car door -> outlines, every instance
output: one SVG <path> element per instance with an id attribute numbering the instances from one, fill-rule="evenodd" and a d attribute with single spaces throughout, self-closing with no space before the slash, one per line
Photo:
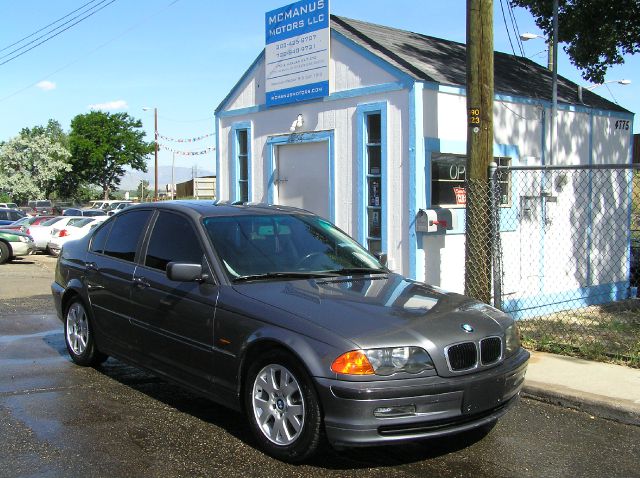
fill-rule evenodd
<path id="1" fill-rule="evenodd" d="M 152 215 L 152 210 L 134 210 L 109 222 L 98 229 L 92 238 L 86 260 L 86 279 L 89 298 L 99 338 L 106 339 L 108 348 L 135 358 L 140 357 L 139 339 L 136 335 L 131 320 L 132 311 L 131 294 L 136 257 L 149 220 Z"/>
<path id="2" fill-rule="evenodd" d="M 169 262 L 201 263 L 205 272 L 212 277 L 196 226 L 190 218 L 175 212 L 159 211 L 151 230 L 142 261 L 135 271 L 132 299 L 134 306 L 134 322 L 140 329 L 145 355 L 152 360 L 153 368 L 169 375 L 175 379 L 202 390 L 208 390 L 211 386 L 213 366 L 212 360 L 213 338 L 213 327 L 218 287 L 210 281 L 200 282 L 179 282 L 170 280 L 165 273 Z M 117 217 L 127 213 L 122 211 Z"/>

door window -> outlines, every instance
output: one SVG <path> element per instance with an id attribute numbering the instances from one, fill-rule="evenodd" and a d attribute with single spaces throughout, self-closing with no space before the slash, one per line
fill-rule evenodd
<path id="1" fill-rule="evenodd" d="M 118 215 L 112 227 L 104 248 L 104 254 L 113 257 L 133 262 L 134 261 L 138 243 L 141 235 L 145 228 L 148 220 L 151 214 L 150 210 L 140 210 L 131 212 L 126 214 Z"/>
<path id="2" fill-rule="evenodd" d="M 172 213 L 161 211 L 156 221 L 150 238 L 144 264 L 149 267 L 165 271 L 169 262 L 201 263 L 203 255 L 202 247 L 191 223 L 187 218 Z"/>

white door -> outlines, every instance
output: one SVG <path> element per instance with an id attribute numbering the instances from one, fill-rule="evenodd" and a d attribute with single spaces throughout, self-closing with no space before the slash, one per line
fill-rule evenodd
<path id="1" fill-rule="evenodd" d="M 292 206 L 308 210 L 325 218 L 330 219 L 330 183 L 328 141 L 297 144 L 287 144 L 278 146 L 275 176 L 275 202 L 280 205 Z"/>

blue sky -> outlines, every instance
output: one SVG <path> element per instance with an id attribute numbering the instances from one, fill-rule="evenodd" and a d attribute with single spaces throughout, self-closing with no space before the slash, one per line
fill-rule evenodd
<path id="1" fill-rule="evenodd" d="M 101 11 L 49 41 L 0 67 L 0 141 L 13 137 L 24 127 L 45 124 L 49 118 L 57 119 L 66 130 L 75 115 L 90 112 L 90 105 L 100 105 L 113 111 L 124 111 L 142 120 L 150 142 L 153 137 L 153 112 L 142 111 L 143 106 L 158 107 L 159 134 L 172 138 L 193 138 L 212 133 L 214 129 L 213 111 L 264 47 L 264 13 L 292 2 L 285 0 L 238 0 L 234 1 L 192 0 L 114 0 L 105 0 Z M 331 0 L 331 13 L 461 42 L 465 41 L 465 0 Z M 85 4 L 89 0 L 0 0 L 0 48 L 4 48 Z M 598 87 L 596 92 L 634 112 L 640 112 L 640 56 L 626 58 L 627 64 L 609 69 L 607 80 L 630 79 L 633 83 L 627 86 L 614 84 Z M 512 53 L 498 0 L 494 0 L 494 42 L 496 50 Z M 214 152 L 200 156 L 176 156 L 176 166 L 193 166 L 207 170 L 215 170 Z M 545 42 L 539 39 L 524 42 L 526 56 L 546 65 Z M 586 83 L 560 50 L 559 73 L 581 84 Z M 515 10 L 519 31 L 540 33 L 526 10 Z M 170 145 L 179 150 L 200 150 L 214 145 L 211 137 L 196 143 Z M 159 165 L 171 165 L 171 152 L 160 151 Z M 640 121 L 635 121 L 634 132 L 640 132 Z M 0 56 L 7 55 L 14 47 L 0 52 Z"/>

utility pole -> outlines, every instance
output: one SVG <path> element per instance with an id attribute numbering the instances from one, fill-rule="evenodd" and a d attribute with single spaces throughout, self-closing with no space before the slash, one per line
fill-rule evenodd
<path id="1" fill-rule="evenodd" d="M 493 0 L 467 0 L 467 87 L 466 91 L 468 116 L 467 145 L 466 215 L 465 278 L 465 293 L 484 302 L 491 302 L 492 283 L 491 254 L 493 214 L 489 176 L 489 166 L 493 159 L 493 115 L 494 81 L 493 16 Z"/>
<path id="2" fill-rule="evenodd" d="M 158 151 L 159 147 L 158 142 L 159 138 L 158 137 L 158 125 L 157 106 L 154 109 L 154 118 L 155 140 L 155 172 L 154 195 L 154 201 L 158 201 Z"/>
<path id="3" fill-rule="evenodd" d="M 552 165 L 557 163 L 557 113 L 558 108 L 557 91 L 557 86 L 558 82 L 557 77 L 557 58 L 558 36 L 558 0 L 553 0 L 553 26 L 552 41 L 550 45 L 549 45 L 552 52 L 551 57 L 552 65 L 552 107 L 550 125 L 550 151 L 549 164 Z"/>

